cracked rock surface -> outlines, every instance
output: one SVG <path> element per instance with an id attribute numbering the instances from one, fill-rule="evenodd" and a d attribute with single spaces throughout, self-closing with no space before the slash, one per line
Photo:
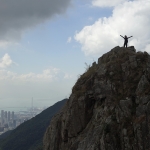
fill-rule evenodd
<path id="1" fill-rule="evenodd" d="M 145 52 L 136 52 L 133 46 L 128 48 L 124 48 L 117 46 L 107 53 L 98 59 L 98 63 L 94 63 L 83 75 L 81 75 L 72 89 L 72 93 L 69 99 L 63 108 L 58 114 L 54 116 L 44 136 L 44 150 L 150 150 L 150 55 Z"/>

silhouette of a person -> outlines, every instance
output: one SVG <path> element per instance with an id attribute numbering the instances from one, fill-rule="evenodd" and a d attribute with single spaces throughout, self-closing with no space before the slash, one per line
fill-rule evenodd
<path id="1" fill-rule="evenodd" d="M 123 38 L 124 38 L 124 48 L 125 46 L 127 49 L 128 39 L 132 37 L 134 36 L 127 37 L 125 34 L 125 37 L 124 37 L 121 35 L 119 35 Z"/>

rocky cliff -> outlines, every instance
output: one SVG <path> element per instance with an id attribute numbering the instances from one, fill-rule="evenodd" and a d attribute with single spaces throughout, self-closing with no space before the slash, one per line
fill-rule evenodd
<path id="1" fill-rule="evenodd" d="M 146 52 L 136 52 L 133 46 L 126 49 L 127 48 L 116 47 L 98 59 L 98 63 L 94 63 L 77 81 L 72 89 L 72 93 L 69 99 L 61 111 L 53 117 L 52 121 L 45 134 L 43 144 L 44 142 L 44 150 L 150 150 L 150 55 Z"/>

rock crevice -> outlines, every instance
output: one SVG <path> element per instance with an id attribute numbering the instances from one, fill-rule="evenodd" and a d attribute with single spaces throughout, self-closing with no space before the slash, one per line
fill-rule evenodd
<path id="1" fill-rule="evenodd" d="M 61 111 L 55 116 L 53 118 L 50 125 L 45 133 L 43 142 L 44 144 L 44 150 L 149 150 L 150 144 L 150 104 L 150 55 L 145 52 L 136 52 L 133 46 L 126 49 L 118 46 L 107 53 L 98 59 L 98 63 L 94 62 L 92 66 L 82 75 L 80 77 L 72 89 L 72 93 L 69 99 Z"/>

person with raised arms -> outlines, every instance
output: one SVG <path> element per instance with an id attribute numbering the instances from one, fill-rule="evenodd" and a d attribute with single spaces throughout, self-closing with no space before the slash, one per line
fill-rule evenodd
<path id="1" fill-rule="evenodd" d="M 127 47 L 129 37 L 130 38 L 134 36 L 127 37 L 126 35 L 123 37 L 121 34 L 120 36 L 123 38 L 124 38 L 124 47 L 128 48 Z"/>

